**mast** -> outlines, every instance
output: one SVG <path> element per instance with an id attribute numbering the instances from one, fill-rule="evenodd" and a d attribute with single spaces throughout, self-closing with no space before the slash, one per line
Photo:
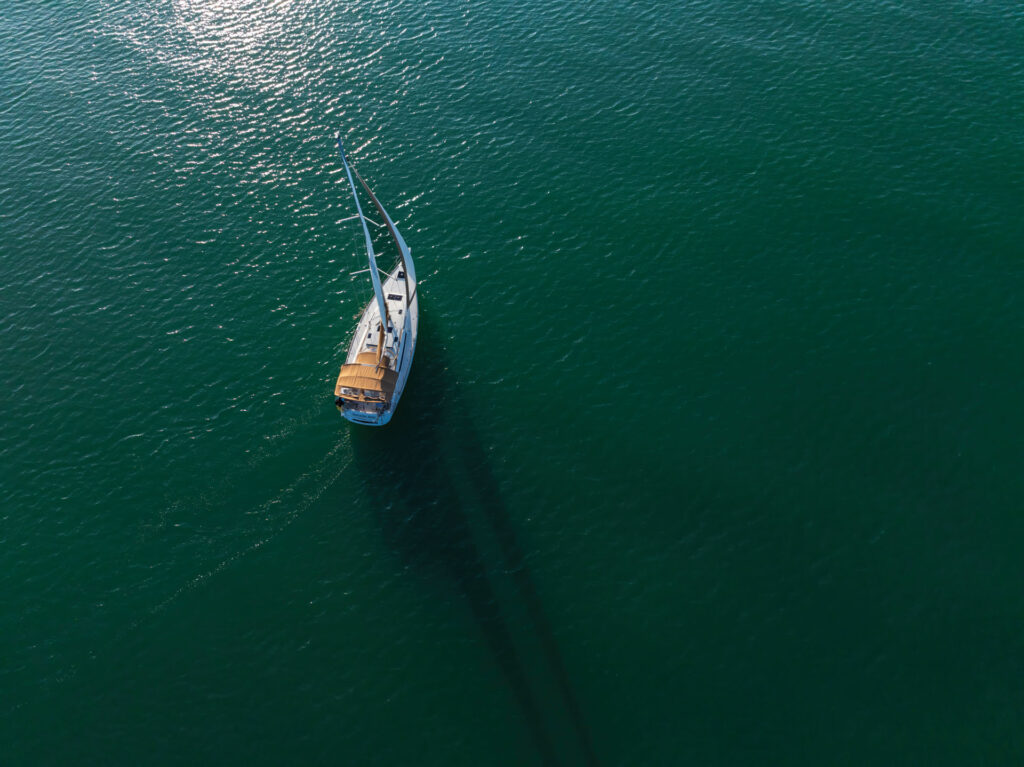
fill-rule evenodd
<path id="1" fill-rule="evenodd" d="M 415 288 L 416 278 L 409 248 L 393 221 L 360 174 L 355 170 L 355 175 L 359 180 L 381 215 L 384 219 L 387 227 L 399 249 L 405 273 L 405 282 L 407 299 L 411 302 Z M 411 282 L 414 286 L 411 292 L 409 288 Z"/>
<path id="2" fill-rule="evenodd" d="M 355 187 L 352 175 L 341 140 L 340 130 L 336 136 L 339 150 L 347 175 L 355 202 L 359 218 L 364 232 L 369 262 L 369 270 L 377 302 L 382 325 L 382 339 L 386 333 L 386 329 L 390 323 L 374 253 L 371 236 L 365 220 Z M 378 345 L 378 360 L 382 359 L 384 345 L 382 341 Z"/>

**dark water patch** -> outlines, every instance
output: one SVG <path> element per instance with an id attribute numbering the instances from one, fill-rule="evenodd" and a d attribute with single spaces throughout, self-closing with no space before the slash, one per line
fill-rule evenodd
<path id="1" fill-rule="evenodd" d="M 443 578 L 461 593 L 517 702 L 543 764 L 598 764 L 596 752 L 527 562 L 526 556 L 473 422 L 470 407 L 449 369 L 447 354 L 431 331 L 429 321 L 421 332 L 414 372 L 398 413 L 388 429 L 359 429 L 353 436 L 354 458 L 374 501 L 376 518 L 389 545 L 413 570 Z M 492 580 L 511 580 L 513 599 L 518 599 L 530 619 L 526 626 L 515 626 L 507 616 L 508 608 Z M 526 628 L 541 643 L 543 665 L 525 655 L 516 636 Z M 553 686 L 561 697 L 555 711 L 541 691 Z M 496 540 L 496 558 L 480 538 Z"/>

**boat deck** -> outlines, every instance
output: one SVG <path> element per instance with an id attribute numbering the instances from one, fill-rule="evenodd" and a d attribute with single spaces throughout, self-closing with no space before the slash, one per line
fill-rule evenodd
<path id="1" fill-rule="evenodd" d="M 383 352 L 388 368 L 397 374 L 393 393 L 382 401 L 363 397 L 344 399 L 343 416 L 361 423 L 373 422 L 378 425 L 387 423 L 401 395 L 410 370 L 418 329 L 418 299 L 414 274 L 410 282 L 412 300 L 407 305 L 405 276 L 401 259 L 383 281 L 382 286 L 391 323 L 385 335 Z M 380 338 L 380 316 L 376 299 L 372 298 L 367 304 L 356 327 L 345 361 L 346 365 L 365 363 L 369 360 L 376 360 Z"/>
<path id="2" fill-rule="evenodd" d="M 394 370 L 400 348 L 401 336 L 405 328 L 407 310 L 405 295 L 404 274 L 400 261 L 382 284 L 386 305 L 392 321 L 392 326 L 385 335 L 384 354 L 388 361 L 388 367 Z M 356 330 L 346 358 L 346 364 L 357 363 L 360 354 L 369 353 L 377 354 L 380 328 L 380 318 L 376 300 L 371 300 L 364 311 Z"/>

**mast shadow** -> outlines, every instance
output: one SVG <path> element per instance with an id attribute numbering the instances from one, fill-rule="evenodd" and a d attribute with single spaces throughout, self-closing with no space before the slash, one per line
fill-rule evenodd
<path id="1" fill-rule="evenodd" d="M 384 539 L 405 564 L 452 586 L 463 597 L 519 708 L 543 764 L 599 764 L 591 738 L 538 593 L 482 443 L 466 410 L 466 403 L 448 370 L 443 346 L 421 324 L 419 346 L 408 387 L 393 421 L 384 429 L 355 429 L 353 444 L 355 459 L 374 498 L 374 508 Z M 525 657 L 520 641 L 525 627 L 531 642 L 540 648 L 538 664 Z M 516 611 L 526 619 L 516 624 L 506 615 Z M 492 541 L 496 557 L 482 544 L 485 539 Z"/>

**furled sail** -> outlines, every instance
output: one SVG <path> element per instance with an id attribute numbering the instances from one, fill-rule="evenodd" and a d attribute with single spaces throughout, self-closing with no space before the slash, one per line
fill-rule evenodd
<path id="1" fill-rule="evenodd" d="M 412 285 L 415 286 L 416 282 L 415 272 L 409 248 L 394 222 L 356 169 L 355 174 L 370 197 L 378 211 L 384 219 L 387 227 L 398 247 L 406 276 L 405 278 L 407 295 L 411 301 L 412 296 L 408 286 Z M 414 287 L 412 292 L 416 291 Z"/>
<path id="2" fill-rule="evenodd" d="M 341 140 L 340 130 L 337 135 L 337 143 L 349 182 L 365 237 L 369 263 L 369 270 L 382 322 L 382 330 L 389 322 L 387 310 L 373 248 L 372 239 L 362 211 L 351 172 Z M 378 356 L 383 352 L 383 342 L 378 346 Z"/>

